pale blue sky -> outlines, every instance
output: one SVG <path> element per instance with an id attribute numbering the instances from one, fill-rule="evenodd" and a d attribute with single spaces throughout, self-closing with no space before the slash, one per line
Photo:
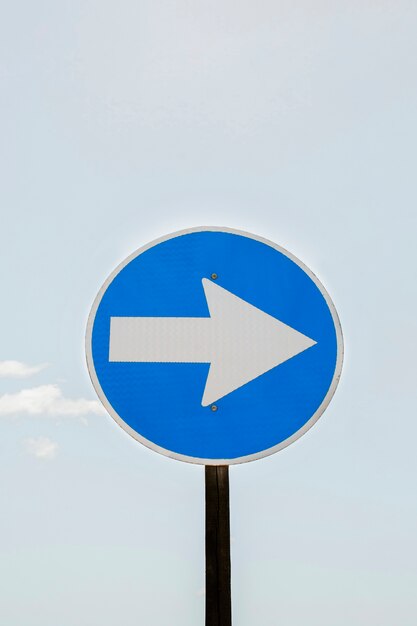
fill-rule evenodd
<path id="1" fill-rule="evenodd" d="M 83 341 L 87 314 L 98 289 L 114 266 L 147 241 L 185 227 L 209 224 L 248 230 L 284 246 L 312 268 L 330 292 L 340 315 L 346 341 L 346 360 L 341 384 L 331 405 L 313 429 L 293 445 L 270 458 L 231 468 L 233 607 L 236 626 L 414 626 L 417 621 L 417 541 L 415 380 L 416 294 L 416 113 L 417 3 L 410 1 L 212 1 L 31 2 L 18 0 L 3 7 L 0 23 L 1 161 L 1 360 L 49 366 L 35 373 L 0 368 L 0 500 L 0 623 L 9 626 L 197 626 L 204 623 L 204 469 L 161 457 L 136 443 L 98 409 L 85 366 Z"/>

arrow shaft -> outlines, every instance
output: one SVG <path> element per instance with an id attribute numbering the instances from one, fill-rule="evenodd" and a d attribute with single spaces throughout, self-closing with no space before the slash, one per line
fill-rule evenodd
<path id="1" fill-rule="evenodd" d="M 110 323 L 110 335 L 109 360 L 113 362 L 175 362 L 206 363 L 211 362 L 214 342 L 213 323 L 211 318 L 192 318 L 112 317 Z"/>

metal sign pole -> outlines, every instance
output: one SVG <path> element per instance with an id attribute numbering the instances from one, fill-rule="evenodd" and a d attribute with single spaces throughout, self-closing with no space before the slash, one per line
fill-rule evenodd
<path id="1" fill-rule="evenodd" d="M 206 626 L 231 626 L 232 622 L 231 613 L 231 572 L 230 549 L 230 520 L 229 497 L 229 466 L 205 466 L 206 525 Z"/>

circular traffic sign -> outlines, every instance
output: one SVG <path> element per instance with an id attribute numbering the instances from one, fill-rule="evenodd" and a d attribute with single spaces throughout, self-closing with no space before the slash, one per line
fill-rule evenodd
<path id="1" fill-rule="evenodd" d="M 88 321 L 86 339 L 87 364 L 93 384 L 103 405 L 119 425 L 137 440 L 157 452 L 184 461 L 212 465 L 232 464 L 258 459 L 280 450 L 300 437 L 315 423 L 330 402 L 340 378 L 343 358 L 343 343 L 340 323 L 333 303 L 317 277 L 298 259 L 276 244 L 251 234 L 227 228 L 201 227 L 174 233 L 150 243 L 132 254 L 115 269 L 101 288 L 94 302 Z"/>

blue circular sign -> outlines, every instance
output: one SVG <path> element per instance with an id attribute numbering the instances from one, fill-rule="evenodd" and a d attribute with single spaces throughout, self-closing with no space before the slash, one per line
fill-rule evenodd
<path id="1" fill-rule="evenodd" d="M 171 457 L 189 462 L 214 465 L 231 464 L 257 459 L 278 451 L 304 434 L 317 420 L 330 402 L 340 377 L 343 357 L 342 333 L 335 308 L 324 288 L 311 271 L 292 255 L 275 244 L 254 235 L 230 229 L 209 227 L 192 229 L 172 234 L 149 244 L 131 255 L 108 278 L 96 298 L 88 322 L 86 340 L 87 363 L 94 387 L 110 415 L 133 437 L 152 449 Z"/>

